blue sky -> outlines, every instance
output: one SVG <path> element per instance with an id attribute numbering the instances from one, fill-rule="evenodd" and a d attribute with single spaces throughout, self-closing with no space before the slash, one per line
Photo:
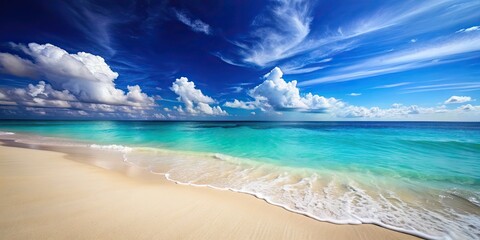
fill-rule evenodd
<path id="1" fill-rule="evenodd" d="M 328 1 L 279 0 L 275 1 L 5 1 L 0 6 L 0 118 L 59 119 L 255 120 L 429 120 L 480 121 L 480 1 Z"/>

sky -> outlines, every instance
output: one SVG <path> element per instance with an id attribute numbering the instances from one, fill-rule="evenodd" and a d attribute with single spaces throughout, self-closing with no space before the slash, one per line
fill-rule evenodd
<path id="1" fill-rule="evenodd" d="M 264 120 L 287 121 L 480 121 L 480 0 L 427 0 L 423 1 L 357 0 L 324 1 L 302 0 L 242 1 L 136 1 L 132 0 L 98 1 L 29 1 L 20 0 L 0 2 L 0 119 L 83 119 L 162 120 Z"/>

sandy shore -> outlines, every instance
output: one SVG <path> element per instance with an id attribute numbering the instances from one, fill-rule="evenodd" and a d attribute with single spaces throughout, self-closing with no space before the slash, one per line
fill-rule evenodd
<path id="1" fill-rule="evenodd" d="M 368 224 L 358 225 L 337 225 L 318 221 L 269 204 L 250 195 L 210 189 L 178 185 L 157 177 L 153 179 L 130 177 L 117 171 L 113 171 L 72 160 L 61 153 L 49 151 L 0 146 L 0 238 L 5 239 L 239 239 L 414 239 L 415 237 Z"/>

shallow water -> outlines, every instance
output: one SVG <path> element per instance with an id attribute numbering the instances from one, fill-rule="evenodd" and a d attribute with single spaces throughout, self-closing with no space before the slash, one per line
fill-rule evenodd
<path id="1" fill-rule="evenodd" d="M 81 141 L 88 147 L 123 152 L 125 161 L 147 168 L 154 173 L 163 174 L 170 180 L 185 184 L 208 186 L 253 194 L 269 202 L 323 221 L 339 223 L 371 223 L 429 238 L 480 239 L 480 123 L 344 122 L 164 122 L 125 122 L 103 121 L 76 122 L 50 121 L 2 121 L 0 128 L 4 132 L 27 133 L 58 138 L 18 138 L 17 141 L 47 144 L 75 144 L 57 137 Z"/>

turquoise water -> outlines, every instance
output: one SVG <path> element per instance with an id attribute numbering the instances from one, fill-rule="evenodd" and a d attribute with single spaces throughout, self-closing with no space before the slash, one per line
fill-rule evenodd
<path id="1" fill-rule="evenodd" d="M 56 121 L 2 121 L 0 130 L 5 132 L 26 133 L 74 139 L 102 146 L 121 145 L 130 148 L 125 154 L 127 161 L 149 167 L 154 172 L 165 174 L 168 178 L 181 183 L 215 187 L 254 194 L 270 202 L 321 220 L 339 223 L 372 223 L 429 238 L 480 238 L 480 123 L 347 122 L 130 122 L 100 121 L 71 122 Z"/>

